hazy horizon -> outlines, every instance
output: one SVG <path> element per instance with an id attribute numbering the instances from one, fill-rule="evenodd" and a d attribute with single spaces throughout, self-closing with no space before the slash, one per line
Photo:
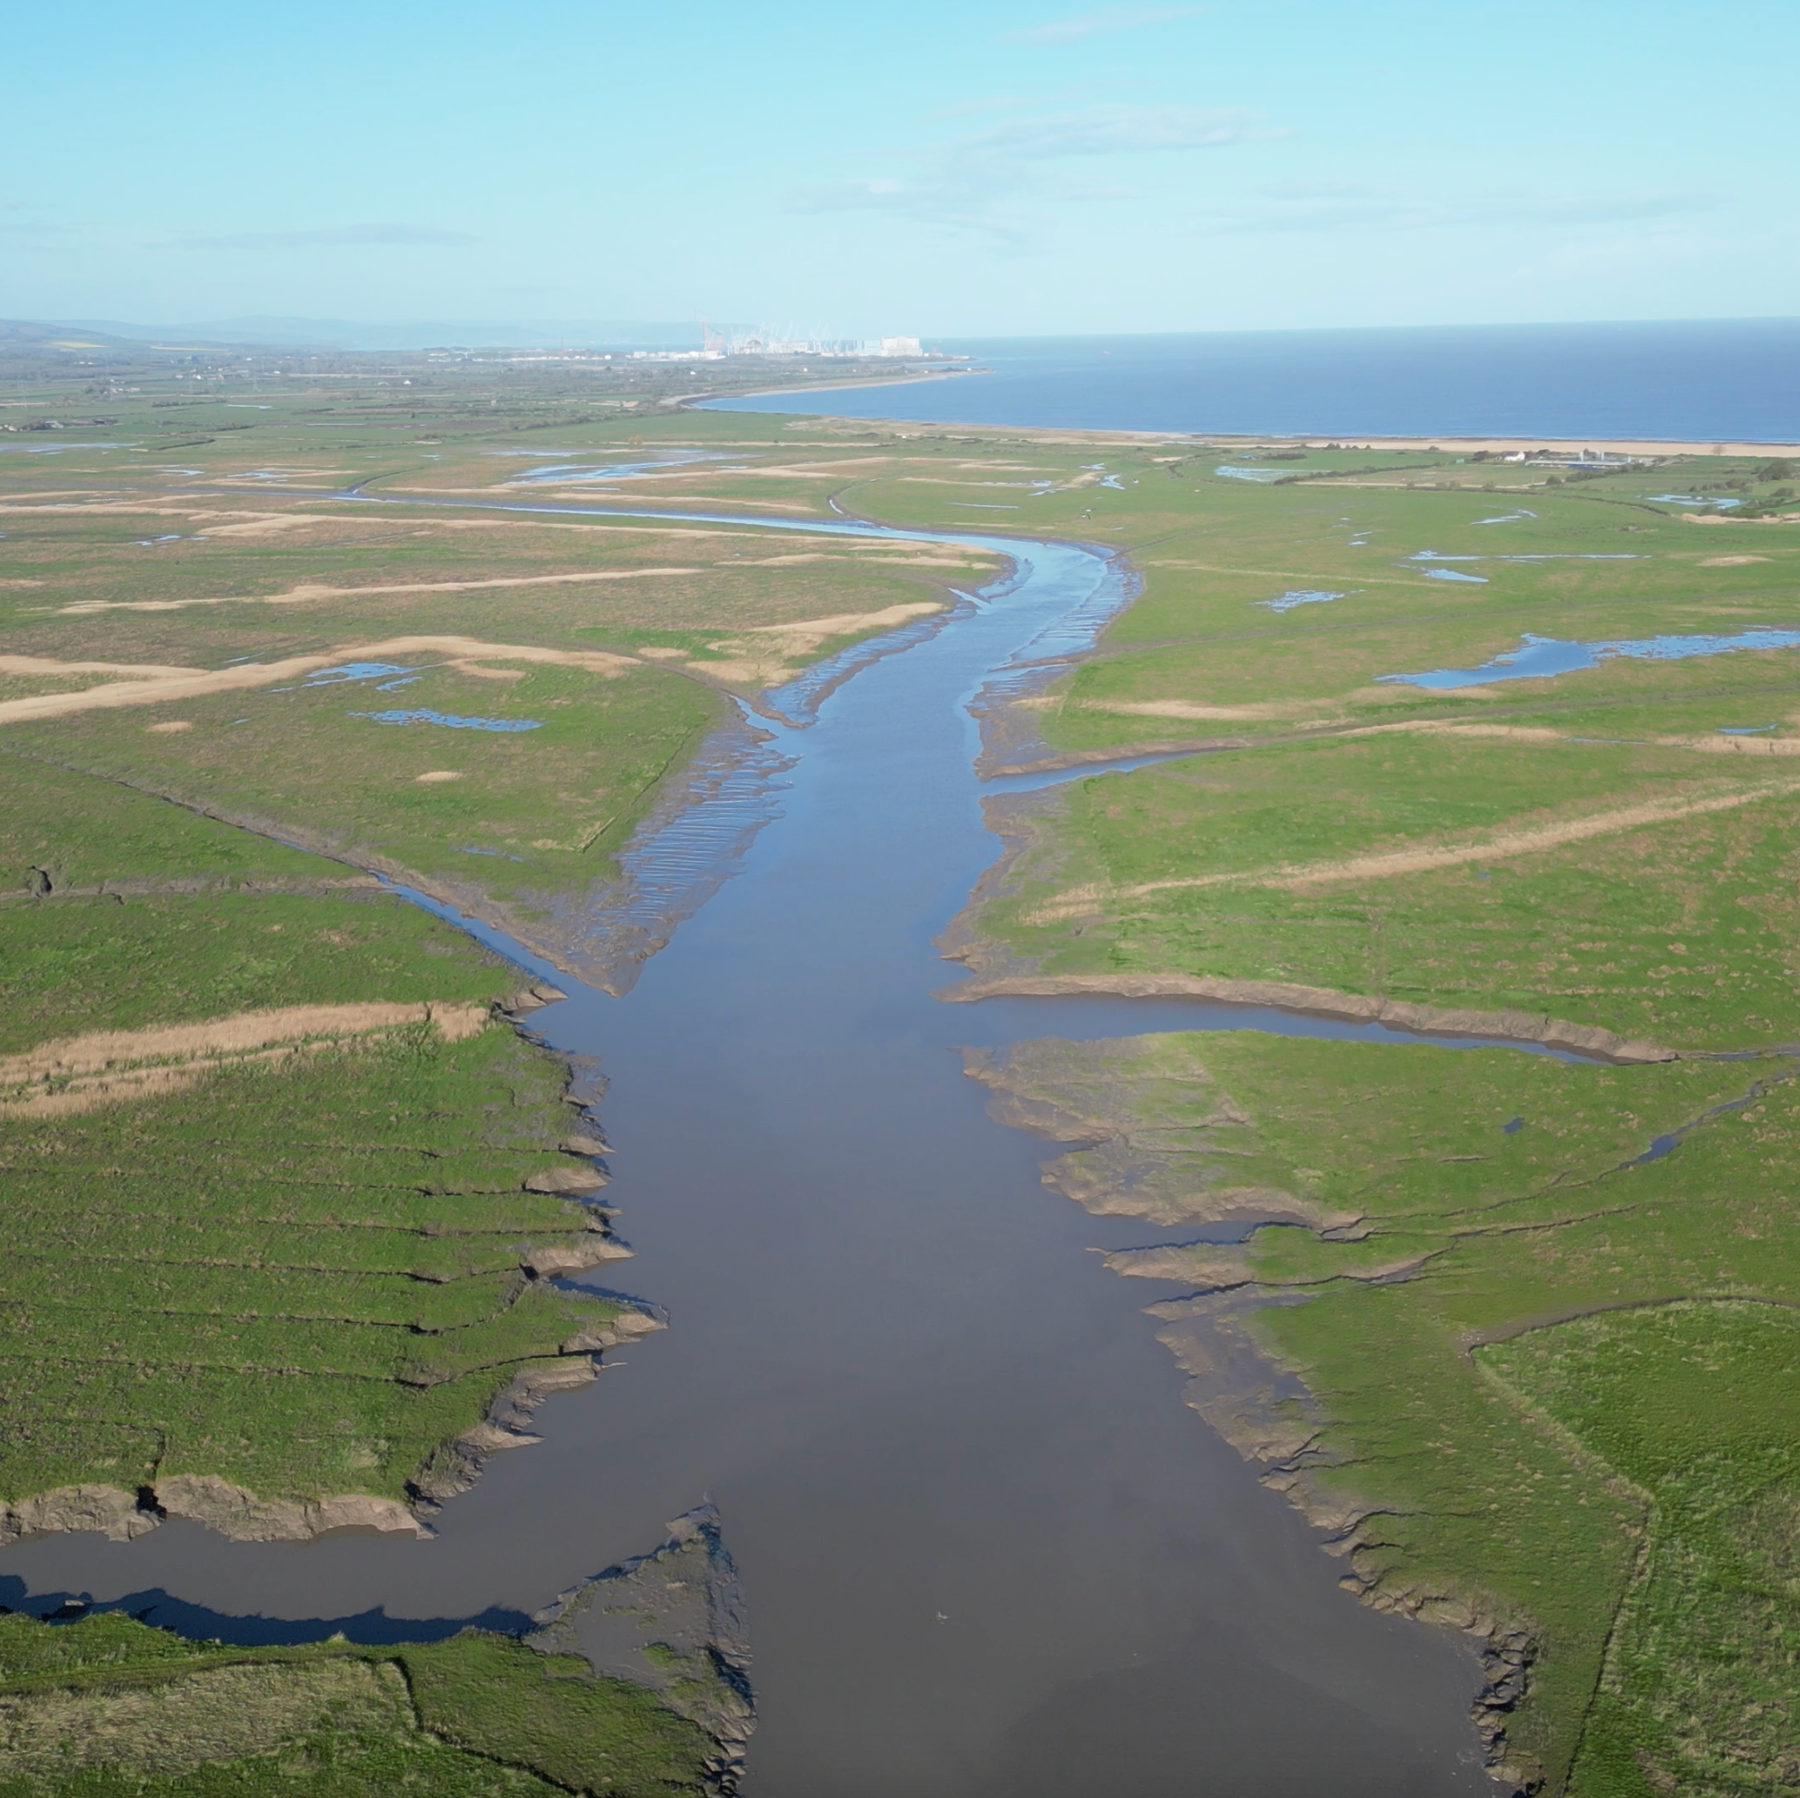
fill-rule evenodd
<path id="1" fill-rule="evenodd" d="M 148 343 L 180 337 L 211 344 L 371 352 L 466 348 L 673 349 L 701 348 L 700 320 L 525 320 L 344 319 L 254 314 L 210 320 L 136 321 L 94 318 L 0 319 L 0 323 L 58 326 L 120 336 Z M 1800 323 L 1800 311 L 1779 314 L 1656 319 L 1427 322 L 1405 325 L 1301 326 L 1156 332 L 1060 332 L 976 335 L 924 333 L 925 349 L 979 355 L 987 347 L 1224 338 L 1319 338 L 1332 336 L 1525 334 L 1577 330 L 1650 331 L 1658 327 L 1761 326 Z M 746 329 L 749 321 L 712 320 L 715 329 Z"/>

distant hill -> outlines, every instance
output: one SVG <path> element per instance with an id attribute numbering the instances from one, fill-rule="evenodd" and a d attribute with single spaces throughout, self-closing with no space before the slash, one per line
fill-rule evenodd
<path id="1" fill-rule="evenodd" d="M 263 315 L 211 321 L 146 325 L 108 320 L 73 320 L 85 332 L 135 342 L 228 344 L 371 351 L 417 350 L 431 347 L 542 348 L 565 344 L 572 347 L 697 349 L 702 346 L 699 326 L 696 322 L 592 321 L 407 321 L 386 323 Z"/>
<path id="2" fill-rule="evenodd" d="M 34 321 L 0 320 L 0 348 L 27 349 L 136 348 L 135 344 L 126 338 L 95 328 Z"/>

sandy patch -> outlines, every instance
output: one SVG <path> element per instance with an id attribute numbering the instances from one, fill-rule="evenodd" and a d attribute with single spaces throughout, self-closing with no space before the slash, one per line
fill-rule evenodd
<path id="1" fill-rule="evenodd" d="M 1680 515 L 1683 521 L 1697 524 L 1750 526 L 1759 525 L 1777 525 L 1800 522 L 1800 513 L 1789 512 L 1748 518 L 1729 513 L 1716 513 L 1700 514 L 1684 513 Z"/>
<path id="2" fill-rule="evenodd" d="M 657 660 L 688 660 L 688 651 L 672 646 L 645 646 L 637 649 L 635 653 L 642 658 Z"/>
<path id="3" fill-rule="evenodd" d="M 417 783 L 430 784 L 450 782 L 464 778 L 463 773 L 459 771 L 436 770 L 423 773 L 415 777 Z"/>
<path id="4" fill-rule="evenodd" d="M 991 566 L 998 558 L 990 553 L 976 550 L 958 553 L 946 546 L 937 546 L 948 553 L 936 553 L 931 548 L 911 555 L 873 554 L 864 553 L 858 559 L 865 562 L 887 563 L 901 566 L 966 570 L 971 567 Z"/>
<path id="5" fill-rule="evenodd" d="M 1698 565 L 1704 567 L 1731 567 L 1768 562 L 1770 557 L 1751 554 L 1742 554 L 1703 558 Z"/>
<path id="6" fill-rule="evenodd" d="M 334 515 L 321 515 L 302 513 L 273 513 L 244 517 L 240 515 L 211 513 L 203 516 L 208 520 L 222 516 L 238 518 L 238 522 L 210 525 L 205 535 L 213 537 L 249 536 L 281 532 L 302 526 L 323 523 L 342 522 Z M 200 521 L 202 515 L 195 515 L 195 521 Z"/>
<path id="7" fill-rule="evenodd" d="M 115 674 L 128 679 L 151 679 L 174 678 L 202 675 L 208 671 L 179 665 L 132 664 L 98 661 L 63 661 L 52 658 L 23 655 L 0 655 L 0 675 L 55 676 L 82 673 Z"/>
<path id="8" fill-rule="evenodd" d="M 1644 803 L 1538 827 L 1504 832 L 1484 843 L 1426 846 L 1338 860 L 1151 882 L 1122 887 L 1092 885 L 1076 888 L 1034 910 L 1024 921 L 1035 924 L 1051 923 L 1161 891 L 1233 885 L 1251 885 L 1296 889 L 1341 881 L 1389 878 L 1480 862 L 1505 860 L 1691 817 L 1727 811 L 1766 799 L 1790 796 L 1800 791 L 1800 783 L 1790 781 L 1700 800 Z"/>
<path id="9" fill-rule="evenodd" d="M 186 720 L 168 720 L 149 725 L 145 728 L 150 732 L 160 734 L 174 734 L 188 731 L 194 728 L 192 721 Z"/>
<path id="10" fill-rule="evenodd" d="M 0 723 L 71 714 L 96 709 L 166 702 L 276 684 L 352 659 L 422 653 L 443 655 L 454 665 L 465 660 L 526 662 L 577 667 L 613 679 L 640 665 L 634 659 L 597 651 L 572 651 L 489 642 L 458 636 L 417 636 L 346 645 L 327 653 L 285 658 L 272 663 L 248 664 L 218 671 L 166 670 L 153 677 L 120 681 L 76 691 L 0 701 Z M 64 672 L 64 664 L 46 663 L 38 672 Z"/>
<path id="11" fill-rule="evenodd" d="M 103 499 L 117 496 L 125 490 L 113 489 L 77 489 L 59 490 L 32 489 L 8 495 L 14 499 L 47 500 L 78 499 Z"/>
<path id="12" fill-rule="evenodd" d="M 1248 721 L 1282 719 L 1301 715 L 1310 709 L 1304 702 L 1270 702 L 1236 706 L 1207 705 L 1181 700 L 1158 700 L 1141 702 L 1080 702 L 1077 709 L 1104 714 L 1211 721 Z"/>
<path id="13" fill-rule="evenodd" d="M 522 680 L 525 676 L 525 671 L 520 669 L 498 668 L 461 658 L 448 664 L 454 671 L 478 678 L 508 682 Z"/>
<path id="14" fill-rule="evenodd" d="M 941 485 L 962 489 L 977 488 L 992 489 L 1025 490 L 1034 484 L 1022 481 L 992 481 L 958 480 L 945 477 L 899 476 L 901 484 L 918 484 Z"/>
<path id="15" fill-rule="evenodd" d="M 57 609 L 63 615 L 84 615 L 115 609 L 158 612 L 230 603 L 289 605 L 341 598 L 419 593 L 475 591 L 620 580 L 654 576 L 693 576 L 710 572 L 697 567 L 649 567 L 629 570 L 587 571 L 535 576 L 501 577 L 459 582 L 397 583 L 352 587 L 305 584 L 276 595 L 236 595 L 156 601 L 80 601 Z"/>
<path id="16" fill-rule="evenodd" d="M 820 464 L 763 464 L 714 472 L 815 477 L 822 475 L 831 476 L 853 469 L 866 469 L 892 463 L 896 458 L 878 455 L 872 456 L 839 458 Z M 695 469 L 689 472 L 701 473 L 705 470 Z"/>
<path id="17" fill-rule="evenodd" d="M 187 517 L 188 506 L 169 503 L 166 498 L 115 501 L 107 497 L 84 503 L 17 503 L 16 496 L 13 503 L 0 503 L 0 513 L 18 515 L 37 513 L 170 516 Z"/>
<path id="18" fill-rule="evenodd" d="M 789 655 L 809 654 L 824 642 L 835 636 L 872 629 L 886 629 L 945 609 L 940 601 L 901 602 L 872 612 L 843 614 L 757 627 L 754 633 L 781 642 Z"/>
<path id="19" fill-rule="evenodd" d="M 41 587 L 46 584 L 42 580 L 20 577 L 0 578 L 0 588 L 7 589 L 31 589 Z"/>
<path id="20" fill-rule="evenodd" d="M 1484 739 L 1504 739 L 1545 744 L 1577 744 L 1581 741 L 1555 728 L 1434 720 L 1410 720 L 1384 725 L 1370 726 L 1342 733 L 1346 737 L 1401 733 L 1422 734 L 1445 734 Z M 1665 735 L 1633 740 L 1648 746 L 1684 749 L 1706 754 L 1788 757 L 1800 754 L 1800 737 L 1748 736 L 1709 733 L 1700 735 Z M 1799 714 L 1790 716 L 1789 723 L 1800 723 Z"/>
<path id="21" fill-rule="evenodd" d="M 181 1090 L 223 1066 L 272 1059 L 311 1047 L 423 1022 L 433 1023 L 449 1042 L 464 1040 L 486 1026 L 490 1014 L 486 1005 L 424 1002 L 303 1006 L 239 1014 L 201 1024 L 153 1027 L 130 1032 L 98 1032 L 53 1041 L 25 1053 L 0 1058 L 0 1115 L 54 1116 L 91 1110 L 108 1104 Z"/>
<path id="22" fill-rule="evenodd" d="M 736 684 L 770 684 L 787 675 L 791 663 L 808 659 L 827 641 L 840 635 L 885 630 L 945 609 L 939 601 L 901 603 L 870 612 L 837 615 L 752 628 L 740 636 L 720 640 L 707 646 L 727 659 L 689 661 L 689 668 L 714 680 Z"/>

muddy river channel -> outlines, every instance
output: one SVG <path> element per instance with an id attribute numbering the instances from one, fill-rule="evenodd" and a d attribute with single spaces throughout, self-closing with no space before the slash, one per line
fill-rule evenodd
<path id="1" fill-rule="evenodd" d="M 517 956 L 573 995 L 531 1020 L 551 1044 L 598 1060 L 619 1230 L 638 1255 L 590 1277 L 666 1315 L 669 1328 L 614 1354 L 596 1385 L 552 1399 L 535 1418 L 540 1444 L 496 1457 L 474 1489 L 445 1506 L 431 1541 L 341 1535 L 308 1544 L 239 1544 L 172 1522 L 127 1545 L 74 1535 L 26 1543 L 0 1557 L 0 1602 L 42 1611 L 75 1594 L 195 1633 L 262 1642 L 345 1633 L 373 1642 L 448 1634 L 466 1620 L 512 1629 L 563 1588 L 664 1541 L 668 1521 L 710 1499 L 743 1580 L 758 1718 L 744 1790 L 761 1798 L 1473 1798 L 1489 1790 L 1467 1712 L 1479 1671 L 1459 1639 L 1357 1605 L 1314 1531 L 1182 1402 L 1183 1377 L 1140 1308 L 1180 1290 L 1113 1276 L 1095 1251 L 1202 1234 L 1088 1215 L 1038 1182 L 1050 1146 L 991 1122 L 955 1051 L 963 1044 L 1229 1025 L 1384 1038 L 1386 1031 L 1167 1001 L 1014 999 L 951 1007 L 931 994 L 963 977 L 933 946 L 1001 847 L 982 822 L 971 701 L 1015 664 L 1079 650 L 1125 595 L 1121 570 L 1085 547 L 964 537 L 1015 557 L 1015 574 L 824 694 L 804 728 L 775 726 L 756 793 L 729 786 L 635 851 L 639 875 L 732 845 L 732 871 L 618 998 Z M 729 809 L 774 812 L 747 844 Z"/>

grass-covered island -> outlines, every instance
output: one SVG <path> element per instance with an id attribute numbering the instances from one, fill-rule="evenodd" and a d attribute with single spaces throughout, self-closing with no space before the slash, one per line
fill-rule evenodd
<path id="1" fill-rule="evenodd" d="M 1357 445 L 1226 444 L 680 412 L 675 373 L 588 375 L 349 358 L 262 360 L 33 342 L 9 364 L 20 453 L 0 472 L 0 1277 L 0 1538 L 79 1528 L 128 1536 L 191 1517 L 239 1538 L 299 1538 L 346 1525 L 414 1533 L 612 1343 L 655 1326 L 648 1313 L 555 1279 L 618 1257 L 587 1086 L 514 1024 L 551 995 L 382 884 L 397 879 L 489 919 L 580 978 L 620 975 L 595 934 L 632 833 L 714 758 L 748 747 L 768 692 L 833 652 L 951 608 L 998 564 L 949 544 L 857 541 L 810 529 L 840 509 L 930 529 L 1073 536 L 1127 551 L 1145 586 L 1091 655 L 985 704 L 986 766 L 1074 768 L 1061 790 L 994 803 L 1012 850 L 952 933 L 968 1001 L 999 992 L 1187 993 L 1554 1047 L 1584 1059 L 1238 1032 L 1022 1047 L 970 1062 L 1004 1116 L 1064 1141 L 1047 1179 L 1079 1203 L 1176 1228 L 1112 1265 L 1166 1285 L 1152 1308 L 1200 1410 L 1319 1522 L 1359 1596 L 1478 1637 L 1491 1674 L 1482 1720 L 1505 1781 L 1574 1798 L 1768 1798 L 1800 1783 L 1789 1722 L 1800 1688 L 1795 1061 L 1800 913 L 1800 536 L 1781 459 L 1665 453 L 1625 463 Z M 626 1669 L 582 1658 L 579 1592 L 532 1637 L 266 1649 L 184 1641 L 122 1617 L 0 1618 L 0 1793 L 665 1792 L 728 1785 L 745 1722 L 729 1654 L 694 1629 Z M 1082 766 L 1154 750 L 1156 766 L 1085 778 Z M 680 510 L 781 522 L 791 530 L 659 516 Z"/>

